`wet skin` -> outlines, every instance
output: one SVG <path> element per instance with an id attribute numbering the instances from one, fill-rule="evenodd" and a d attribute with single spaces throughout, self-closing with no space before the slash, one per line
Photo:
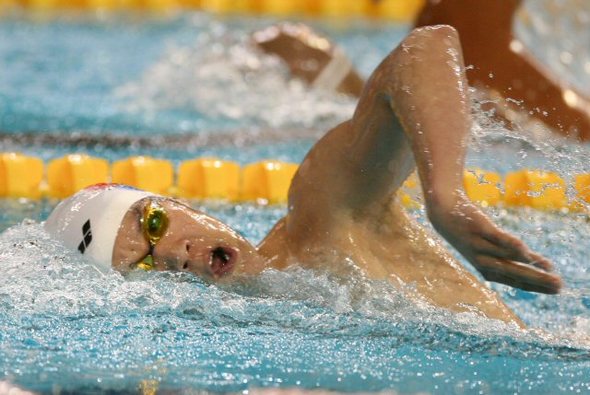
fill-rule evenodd
<path id="1" fill-rule="evenodd" d="M 337 49 L 331 41 L 319 35 L 303 24 L 283 23 L 254 33 L 252 37 L 255 44 L 264 51 L 279 57 L 284 61 L 289 68 L 291 75 L 312 84 L 333 57 Z M 360 96 L 364 83 L 361 76 L 352 68 L 335 89 L 339 92 L 356 96 Z"/>
<path id="2" fill-rule="evenodd" d="M 466 63 L 475 66 L 468 74 L 469 82 L 483 92 L 495 91 L 505 98 L 511 98 L 521 103 L 514 110 L 531 114 L 553 130 L 565 135 L 585 141 L 590 140 L 590 98 L 566 83 L 533 57 L 514 35 L 512 26 L 516 13 L 522 4 L 522 0 L 503 0 L 499 1 L 479 0 L 428 0 L 416 20 L 415 25 L 420 26 L 443 24 L 449 24 L 459 31 Z M 511 107 L 512 101 L 506 101 L 504 106 Z"/>
<path id="3" fill-rule="evenodd" d="M 415 27 L 422 26 L 448 24 L 457 29 L 461 37 L 461 44 L 466 63 L 473 66 L 467 75 L 470 85 L 477 88 L 479 93 L 496 104 L 497 117 L 509 126 L 514 122 L 525 128 L 529 126 L 523 118 L 525 114 L 543 123 L 555 132 L 585 141 L 590 140 L 590 98 L 574 87 L 566 83 L 532 56 L 514 35 L 512 27 L 515 15 L 522 4 L 522 0 L 431 0 L 426 2 L 415 22 Z M 262 49 L 281 58 L 288 66 L 292 75 L 312 84 L 332 57 L 335 47 L 328 39 L 320 36 L 305 25 L 289 24 L 280 24 L 254 33 L 253 40 Z M 363 91 L 364 81 L 353 68 L 339 86 L 336 91 L 360 97 Z M 498 95 L 504 98 L 513 100 L 499 100 Z"/>
<path id="4" fill-rule="evenodd" d="M 442 245 L 437 238 L 409 218 L 396 200 L 396 191 L 411 172 L 417 169 L 422 186 L 428 217 L 437 231 L 482 274 L 485 279 L 536 292 L 557 293 L 561 286 L 561 278 L 552 272 L 551 262 L 527 248 L 523 242 L 495 226 L 486 215 L 466 198 L 462 184 L 463 166 L 467 139 L 471 126 L 470 103 L 461 50 L 456 31 L 448 25 L 415 29 L 377 68 L 367 83 L 352 119 L 334 128 L 315 144 L 302 163 L 291 184 L 287 215 L 277 223 L 257 249 L 224 224 L 177 202 L 165 198 L 159 203 L 169 212 L 170 226 L 153 250 L 156 269 L 189 271 L 208 279 L 230 281 L 237 275 L 258 273 L 268 267 L 280 269 L 293 265 L 326 269 L 343 276 L 356 276 L 390 281 L 394 285 L 408 285 L 414 289 L 409 295 L 455 311 L 474 311 L 492 318 L 523 325 L 500 298 L 466 270 Z M 128 212 L 119 231 L 113 256 L 113 266 L 127 272 L 149 252 L 149 243 L 142 233 L 140 221 L 146 201 L 141 201 Z"/>
<path id="5" fill-rule="evenodd" d="M 137 268 L 138 264 L 151 252 L 154 262 L 154 269 L 191 272 L 208 280 L 218 281 L 227 278 L 231 274 L 255 274 L 262 270 L 264 263 L 254 247 L 230 227 L 215 219 L 172 199 L 160 198 L 144 198 L 132 206 L 125 216 L 119 229 L 113 253 L 113 267 L 122 272 L 128 272 Z M 152 249 L 142 227 L 142 219 L 144 215 L 144 207 L 154 201 L 164 209 L 169 220 L 169 224 L 164 234 Z"/>

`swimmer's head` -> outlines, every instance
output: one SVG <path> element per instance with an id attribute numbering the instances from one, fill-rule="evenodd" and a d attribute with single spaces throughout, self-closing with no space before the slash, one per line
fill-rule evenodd
<path id="1" fill-rule="evenodd" d="M 261 270 L 262 262 L 255 248 L 236 232 L 221 222 L 201 212 L 195 210 L 177 201 L 119 185 L 104 185 L 85 189 L 61 203 L 46 222 L 46 228 L 51 234 L 60 239 L 69 247 L 77 249 L 102 266 L 111 266 L 124 273 L 136 269 L 170 270 L 191 272 L 209 280 L 231 279 L 232 274 L 252 274 Z M 85 223 L 93 238 L 85 245 Z"/>
<path id="2" fill-rule="evenodd" d="M 263 262 L 254 247 L 234 230 L 218 220 L 173 199 L 152 196 L 143 198 L 132 205 L 123 219 L 115 243 L 113 253 L 113 267 L 122 272 L 127 272 L 139 266 L 150 265 L 155 270 L 185 271 L 193 273 L 208 280 L 220 280 L 232 278 L 234 274 L 255 274 L 261 270 Z M 150 231 L 150 224 L 154 225 Z"/>
<path id="3" fill-rule="evenodd" d="M 45 224 L 45 228 L 49 234 L 60 240 L 68 247 L 81 253 L 99 265 L 107 268 L 111 266 L 114 244 L 121 221 L 131 206 L 136 202 L 151 194 L 126 186 L 114 184 L 99 184 L 87 188 L 62 201 L 50 215 Z"/>

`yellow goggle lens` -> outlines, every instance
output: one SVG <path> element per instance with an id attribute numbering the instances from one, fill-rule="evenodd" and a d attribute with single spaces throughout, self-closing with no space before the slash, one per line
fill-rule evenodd
<path id="1" fill-rule="evenodd" d="M 147 238 L 153 247 L 165 233 L 168 227 L 169 220 L 166 211 L 156 203 L 151 202 L 144 208 L 144 215 L 142 220 L 143 230 Z"/>
<path id="2" fill-rule="evenodd" d="M 149 271 L 154 269 L 154 264 L 152 255 L 148 255 L 139 263 L 137 264 L 137 268 L 141 269 L 145 271 Z"/>

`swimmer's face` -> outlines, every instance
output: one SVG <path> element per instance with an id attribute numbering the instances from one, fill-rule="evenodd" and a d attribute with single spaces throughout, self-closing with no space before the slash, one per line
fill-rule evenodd
<path id="1" fill-rule="evenodd" d="M 166 270 L 191 272 L 205 279 L 217 281 L 231 278 L 237 274 L 253 274 L 261 270 L 262 260 L 252 245 L 231 228 L 219 221 L 174 200 L 161 198 L 145 198 L 134 204 L 127 212 L 118 231 L 113 253 L 113 267 L 123 273 L 136 269 L 146 257 L 151 254 L 154 270 Z M 147 228 L 151 223 L 151 228 Z"/>

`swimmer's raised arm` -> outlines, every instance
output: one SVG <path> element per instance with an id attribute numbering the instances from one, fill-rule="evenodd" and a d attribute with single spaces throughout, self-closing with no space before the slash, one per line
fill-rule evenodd
<path id="1" fill-rule="evenodd" d="M 477 208 L 466 197 L 462 185 L 464 161 L 467 139 L 471 127 L 470 102 L 458 34 L 448 26 L 439 26 L 415 31 L 395 54 L 396 70 L 393 74 L 394 81 L 388 85 L 392 99 L 391 104 L 402 124 L 413 151 L 424 193 L 429 218 L 437 231 L 477 268 L 487 280 L 499 282 L 527 290 L 548 293 L 557 293 L 561 285 L 559 277 L 549 273 L 552 267 L 549 261 L 527 248 L 523 242 L 499 229 Z"/>
<path id="2" fill-rule="evenodd" d="M 290 195 L 290 205 L 300 212 L 289 223 L 292 228 L 301 227 L 294 234 L 311 234 L 305 229 L 314 229 L 313 238 L 338 226 L 338 218 L 344 215 L 360 217 L 374 216 L 377 223 L 393 195 L 417 164 L 429 218 L 440 234 L 446 239 L 489 280 L 537 292 L 557 293 L 561 285 L 560 278 L 550 272 L 551 264 L 544 258 L 532 252 L 518 239 L 499 229 L 465 197 L 462 185 L 463 167 L 467 138 L 471 128 L 470 102 L 459 40 L 456 31 L 448 25 L 415 29 L 378 67 L 367 83 L 352 120 L 339 126 L 323 138 L 310 152 L 293 183 Z M 303 203 L 302 189 L 314 195 L 311 203 Z M 317 170 L 317 162 L 322 162 L 323 170 Z M 315 168 L 314 172 L 308 172 L 307 168 Z M 316 161 L 315 166 L 305 164 Z"/>

